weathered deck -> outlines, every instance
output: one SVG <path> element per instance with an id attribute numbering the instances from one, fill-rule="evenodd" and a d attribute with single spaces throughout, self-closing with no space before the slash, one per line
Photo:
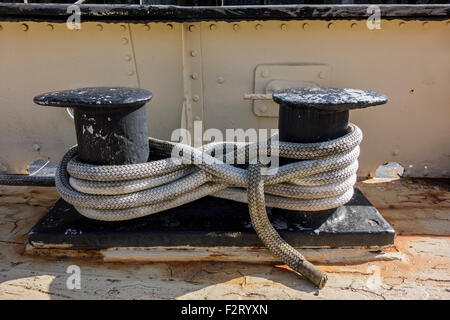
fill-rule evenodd
<path id="1" fill-rule="evenodd" d="M 329 283 L 319 293 L 314 287 L 291 272 L 283 270 L 283 266 L 211 261 L 174 263 L 107 263 L 95 256 L 89 257 L 89 253 L 69 258 L 30 255 L 24 254 L 28 231 L 58 198 L 55 188 L 0 187 L 0 299 L 187 299 L 318 299 L 322 298 L 341 299 L 450 299 L 450 195 L 448 182 L 436 180 L 387 180 L 376 179 L 359 182 L 358 186 L 395 229 L 398 235 L 395 246 L 382 261 L 358 262 L 339 264 L 335 260 L 321 266 L 329 275 Z M 81 290 L 70 290 L 66 288 L 67 267 L 75 264 L 81 267 Z M 324 258 L 331 253 L 324 252 Z"/>

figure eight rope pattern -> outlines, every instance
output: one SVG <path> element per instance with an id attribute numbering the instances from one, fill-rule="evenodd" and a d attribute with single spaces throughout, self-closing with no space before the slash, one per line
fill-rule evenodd
<path id="1" fill-rule="evenodd" d="M 149 145 L 152 153 L 166 158 L 150 162 L 130 165 L 110 165 L 100 166 L 78 162 L 77 157 L 78 146 L 72 147 L 64 156 L 58 167 L 55 182 L 58 191 L 63 199 L 74 206 L 78 212 L 91 219 L 110 221 L 129 220 L 173 208 L 209 195 L 248 203 L 252 224 L 258 235 L 268 249 L 290 267 L 310 280 L 320 288 L 325 286 L 327 275 L 307 261 L 299 252 L 284 241 L 272 226 L 267 215 L 266 206 L 292 210 L 316 211 L 335 208 L 348 202 L 353 195 L 353 186 L 356 181 L 356 172 L 358 167 L 359 145 L 362 139 L 362 132 L 355 124 L 349 124 L 349 132 L 340 138 L 318 143 L 302 143 L 280 142 L 277 149 L 266 143 L 253 144 L 237 143 L 212 143 L 197 149 L 186 145 L 149 138 Z M 279 167 L 273 174 L 262 175 L 261 171 L 263 167 L 257 159 L 262 151 L 267 151 L 269 155 L 300 160 Z M 231 156 L 234 161 L 244 158 L 249 169 L 224 163 Z M 233 151 L 219 153 L 218 150 L 229 150 L 230 146 Z M 169 157 L 175 153 L 180 157 Z M 256 153 L 250 152 L 256 148 Z"/>

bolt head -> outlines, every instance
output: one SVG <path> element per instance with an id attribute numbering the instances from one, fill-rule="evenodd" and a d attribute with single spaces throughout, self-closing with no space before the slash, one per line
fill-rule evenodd
<path id="1" fill-rule="evenodd" d="M 217 83 L 222 84 L 226 81 L 225 80 L 223 77 L 218 77 L 217 79 Z"/>
<path id="2" fill-rule="evenodd" d="M 145 26 L 144 24 L 144 30 L 146 31 L 150 31 L 151 28 L 150 25 L 146 24 Z"/>
<path id="3" fill-rule="evenodd" d="M 257 24 L 255 27 L 256 31 L 257 29 L 258 31 L 263 29 L 263 26 L 261 24 Z"/>
<path id="4" fill-rule="evenodd" d="M 195 80 L 198 79 L 198 74 L 196 73 L 192 73 L 191 75 L 191 79 Z"/>
<path id="5" fill-rule="evenodd" d="M 302 27 L 304 30 L 308 30 L 310 27 L 311 26 L 307 23 L 304 23 L 302 26 Z"/>
<path id="6" fill-rule="evenodd" d="M 236 31 L 237 31 L 241 28 L 240 27 L 238 24 L 234 24 L 233 26 L 233 30 Z"/>
<path id="7" fill-rule="evenodd" d="M 27 24 L 22 24 L 21 26 L 21 30 L 25 32 L 28 31 L 29 28 Z"/>
<path id="8" fill-rule="evenodd" d="M 189 31 L 192 32 L 194 32 L 196 30 L 196 26 L 194 25 L 190 25 L 189 27 Z"/>
<path id="9" fill-rule="evenodd" d="M 285 24 L 281 24 L 280 28 L 281 30 L 286 31 L 287 29 L 287 25 Z"/>
<path id="10" fill-rule="evenodd" d="M 103 30 L 103 26 L 101 24 L 97 24 L 96 27 L 98 31 L 102 31 Z"/>
<path id="11" fill-rule="evenodd" d="M 318 78 L 323 79 L 327 78 L 326 77 L 326 72 L 322 71 L 318 73 Z"/>
<path id="12" fill-rule="evenodd" d="M 328 29 L 332 30 L 336 28 L 335 27 L 334 23 L 329 23 L 328 25 Z"/>
<path id="13" fill-rule="evenodd" d="M 36 143 L 37 144 L 33 144 L 33 149 L 36 151 L 40 151 L 41 147 L 40 145 Z"/>
<path id="14" fill-rule="evenodd" d="M 193 50 L 190 52 L 190 53 L 192 57 L 198 56 L 197 55 L 197 51 Z"/>
<path id="15" fill-rule="evenodd" d="M 210 27 L 211 32 L 212 31 L 217 30 L 217 25 L 215 24 L 211 24 Z"/>
<path id="16" fill-rule="evenodd" d="M 267 111 L 267 107 L 266 105 L 263 105 L 259 106 L 258 110 L 262 113 L 266 113 Z"/>
<path id="17" fill-rule="evenodd" d="M 198 102 L 200 99 L 201 98 L 197 95 L 194 95 L 192 98 L 192 99 L 194 102 Z"/>

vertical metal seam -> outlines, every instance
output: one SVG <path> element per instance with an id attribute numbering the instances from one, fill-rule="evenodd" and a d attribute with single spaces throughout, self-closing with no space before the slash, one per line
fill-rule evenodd
<path id="1" fill-rule="evenodd" d="M 206 83 L 204 77 L 205 77 L 204 72 L 204 64 L 203 51 L 203 47 L 202 42 L 203 44 L 202 33 L 202 22 L 200 22 L 199 25 L 199 30 L 200 36 L 199 34 L 200 58 L 200 73 L 201 85 L 200 83 L 201 91 L 201 98 L 202 96 L 201 102 L 201 106 L 202 118 L 201 116 L 202 124 L 202 129 L 204 132 L 205 128 L 205 122 L 204 120 L 206 119 L 205 114 L 205 86 L 204 84 Z"/>
<path id="2" fill-rule="evenodd" d="M 181 23 L 181 48 L 182 52 L 183 92 L 183 97 L 182 112 L 185 105 L 184 111 L 186 118 L 186 123 L 187 127 L 185 129 L 191 133 L 191 139 L 190 143 L 193 144 L 193 108 L 191 100 L 192 94 L 192 88 L 190 80 L 191 62 L 188 56 L 190 48 L 189 43 L 189 33 L 187 29 L 189 25 L 188 23 Z"/>

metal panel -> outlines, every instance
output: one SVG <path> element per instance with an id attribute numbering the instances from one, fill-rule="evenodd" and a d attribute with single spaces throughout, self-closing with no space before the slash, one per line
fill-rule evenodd
<path id="1" fill-rule="evenodd" d="M 78 31 L 67 29 L 65 24 L 53 24 L 29 22 L 23 23 L 14 23 L 2 22 L 0 34 L 0 59 L 1 63 L 0 84 L 0 108 L 2 112 L 0 119 L 0 163 L 7 172 L 16 173 L 26 173 L 28 164 L 38 159 L 48 159 L 56 163 L 68 148 L 76 143 L 72 120 L 64 109 L 39 107 L 33 103 L 33 97 L 38 94 L 49 91 L 88 86 L 125 86 L 146 88 L 154 93 L 154 99 L 147 105 L 149 129 L 150 134 L 156 137 L 168 139 L 172 130 L 179 127 L 179 119 L 183 98 L 182 94 L 183 82 L 179 76 L 182 72 L 180 35 L 181 24 L 173 24 L 171 29 L 164 23 L 153 23 L 150 32 L 142 25 L 91 23 L 82 23 L 82 28 Z"/>
<path id="2" fill-rule="evenodd" d="M 385 162 L 394 161 L 404 166 L 406 176 L 450 177 L 450 130 L 449 126 L 450 112 L 449 106 L 450 100 L 449 56 L 450 48 L 449 36 L 450 24 L 446 22 L 394 21 L 382 20 L 381 30 L 369 30 L 363 21 L 319 21 L 307 20 L 286 22 L 276 21 L 263 21 L 232 23 L 220 22 L 214 31 L 209 29 L 209 23 L 202 23 L 202 37 L 204 50 L 205 114 L 206 128 L 277 128 L 277 119 L 257 117 L 253 114 L 252 101 L 243 101 L 243 94 L 252 92 L 255 68 L 261 64 L 289 64 L 311 62 L 329 64 L 333 71 L 331 86 L 353 88 L 376 91 L 386 94 L 389 98 L 388 105 L 351 112 L 351 120 L 361 127 L 365 136 L 361 149 L 359 176 L 374 175 L 376 168 Z M 220 75 L 224 80 L 223 85 L 215 82 Z"/>
<path id="3" fill-rule="evenodd" d="M 151 23 L 149 24 L 130 24 L 131 33 L 139 79 L 139 87 L 150 90 L 153 94 L 152 100 L 147 106 L 147 110 L 149 129 L 149 135 L 162 139 L 170 139 L 172 131 L 179 127 L 183 102 L 183 79 L 182 46 L 181 37 L 183 24 L 171 23 Z"/>
<path id="4" fill-rule="evenodd" d="M 36 159 L 49 159 L 54 162 L 62 157 L 64 150 L 76 143 L 73 124 L 65 109 L 40 107 L 33 103 L 33 97 L 39 93 L 76 87 L 106 85 L 115 86 L 137 86 L 135 67 L 131 57 L 130 62 L 126 57 L 133 56 L 127 24 L 108 24 L 84 23 L 79 31 L 67 29 L 65 24 L 54 24 L 25 22 L 23 23 L 1 23 L 0 40 L 1 44 L 0 49 L 1 73 L 0 80 L 0 106 L 2 114 L 0 125 L 1 138 L 0 143 L 0 163 L 10 172 L 26 172 L 27 165 Z M 33 146 L 37 144 L 39 148 Z"/>
<path id="5" fill-rule="evenodd" d="M 330 87 L 331 67 L 324 64 L 303 63 L 303 64 L 268 65 L 258 65 L 255 70 L 254 79 L 254 93 L 263 93 L 265 94 L 272 93 L 277 90 L 298 87 L 309 87 L 313 86 Z M 257 116 L 264 117 L 278 117 L 279 105 L 273 101 L 254 100 L 253 105 L 253 111 Z"/>
<path id="6" fill-rule="evenodd" d="M 204 128 L 277 128 L 277 118 L 254 116 L 252 102 L 241 99 L 243 95 L 254 91 L 254 73 L 258 65 L 312 63 L 329 65 L 333 72 L 330 86 L 355 88 L 378 91 L 387 95 L 391 101 L 385 106 L 352 112 L 351 119 L 363 129 L 365 135 L 360 158 L 360 175 L 373 174 L 379 165 L 390 160 L 404 165 L 406 176 L 450 177 L 449 81 L 450 21 L 416 21 L 382 20 L 381 30 L 369 30 L 362 21 L 350 20 L 328 21 L 319 20 L 285 21 L 270 21 L 247 22 L 203 22 L 196 24 L 199 28 L 199 36 L 186 36 L 189 24 L 169 23 L 151 23 L 149 31 L 143 23 L 134 24 L 83 22 L 81 31 L 69 31 L 64 23 L 28 22 L 1 22 L 0 41 L 0 107 L 2 114 L 0 121 L 0 164 L 9 172 L 26 172 L 26 165 L 40 158 L 57 162 L 66 149 L 75 143 L 75 136 L 71 120 L 63 109 L 42 108 L 33 104 L 32 97 L 43 92 L 84 86 L 117 85 L 140 87 L 151 90 L 155 97 L 148 107 L 150 135 L 166 139 L 170 137 L 172 130 L 179 127 L 185 99 L 191 99 L 193 108 L 188 124 L 195 120 L 195 116 L 204 119 Z M 201 53 L 201 59 L 191 59 L 186 56 L 192 46 L 196 46 Z M 196 93 L 202 101 L 197 108 L 190 95 Z M 194 70 L 202 83 L 188 77 Z"/>

